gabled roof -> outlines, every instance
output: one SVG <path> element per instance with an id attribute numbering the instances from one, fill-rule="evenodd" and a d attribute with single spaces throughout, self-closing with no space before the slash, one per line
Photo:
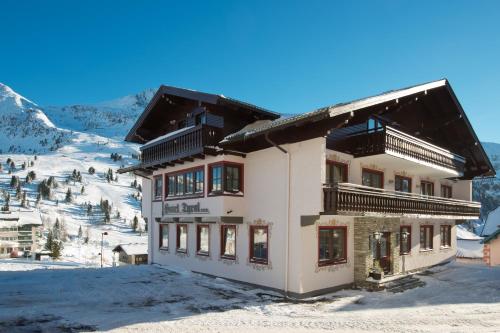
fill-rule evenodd
<path id="1" fill-rule="evenodd" d="M 124 141 L 134 142 L 134 135 L 139 127 L 141 126 L 147 117 L 161 98 L 162 96 L 167 95 L 174 96 L 201 102 L 216 105 L 237 107 L 261 114 L 271 119 L 276 119 L 280 117 L 280 114 L 255 105 L 222 95 L 223 94 L 216 94 L 206 93 L 188 89 L 162 85 L 155 94 L 137 121 L 127 135 Z"/>
<path id="2" fill-rule="evenodd" d="M 113 250 L 113 252 L 118 252 L 123 251 L 128 255 L 136 255 L 147 254 L 148 252 L 148 245 L 143 243 L 131 243 L 129 244 L 121 244 L 116 246 Z"/>
<path id="3" fill-rule="evenodd" d="M 493 210 L 489 212 L 482 227 L 480 235 L 483 236 L 488 236 L 492 234 L 497 230 L 500 230 L 500 207 L 498 207 Z"/>

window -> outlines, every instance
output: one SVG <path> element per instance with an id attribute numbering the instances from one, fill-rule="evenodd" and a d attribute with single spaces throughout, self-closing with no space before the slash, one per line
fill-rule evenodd
<path id="1" fill-rule="evenodd" d="M 243 191 L 243 165 L 238 163 L 228 162 L 224 162 L 211 165 L 209 165 L 209 173 L 210 177 L 209 182 L 209 192 L 213 195 L 220 194 L 224 192 L 228 192 L 233 194 L 237 194 Z"/>
<path id="2" fill-rule="evenodd" d="M 176 251 L 186 253 L 187 251 L 187 225 L 183 224 L 179 224 L 177 225 L 176 246 Z"/>
<path id="3" fill-rule="evenodd" d="M 434 194 L 434 184 L 431 182 L 426 181 L 422 181 L 421 184 L 421 193 L 422 195 L 433 196 Z"/>
<path id="4" fill-rule="evenodd" d="M 194 187 L 195 193 L 203 193 L 204 191 L 204 170 L 202 169 L 194 172 Z"/>
<path id="5" fill-rule="evenodd" d="M 200 167 L 196 167 L 195 169 L 184 170 L 178 171 L 174 173 L 168 175 L 168 189 L 166 189 L 167 199 L 172 199 L 176 197 L 189 196 L 202 196 L 204 193 L 204 166 Z"/>
<path id="6" fill-rule="evenodd" d="M 338 264 L 347 262 L 347 227 L 319 227 L 319 238 L 318 242 L 319 264 L 321 266 Z"/>
<path id="7" fill-rule="evenodd" d="M 432 250 L 433 248 L 433 226 L 425 225 L 427 226 L 421 226 L 420 229 L 420 250 Z"/>
<path id="8" fill-rule="evenodd" d="M 411 178 L 397 175 L 395 177 L 395 189 L 396 191 L 410 193 L 411 191 Z"/>
<path id="9" fill-rule="evenodd" d="M 441 224 L 440 229 L 441 247 L 451 247 L 451 225 L 442 225 Z"/>
<path id="10" fill-rule="evenodd" d="M 367 129 L 369 133 L 374 132 L 383 127 L 379 120 L 373 118 L 369 118 L 367 124 Z"/>
<path id="11" fill-rule="evenodd" d="M 366 169 L 362 169 L 362 185 L 368 186 L 376 188 L 383 188 L 383 172 L 374 170 Z"/>
<path id="12" fill-rule="evenodd" d="M 401 255 L 408 254 L 411 252 L 411 226 L 401 226 L 400 229 L 400 253 Z"/>
<path id="13" fill-rule="evenodd" d="M 236 226 L 232 225 L 221 225 L 221 257 L 226 259 L 230 259 L 234 260 L 236 257 Z"/>
<path id="14" fill-rule="evenodd" d="M 347 182 L 348 180 L 348 165 L 343 163 L 330 161 L 327 161 L 326 168 L 326 182 L 330 184 L 341 182 Z"/>
<path id="15" fill-rule="evenodd" d="M 203 255 L 208 256 L 209 254 L 209 225 L 197 225 L 197 254 L 199 255 Z"/>
<path id="16" fill-rule="evenodd" d="M 441 185 L 441 197 L 446 198 L 452 198 L 452 187 L 447 185 Z"/>
<path id="17" fill-rule="evenodd" d="M 205 124 L 206 122 L 206 116 L 204 112 L 200 113 L 198 113 L 195 117 L 195 125 Z"/>
<path id="18" fill-rule="evenodd" d="M 170 227 L 166 224 L 161 224 L 159 225 L 160 229 L 160 246 L 158 246 L 162 249 L 168 249 L 169 243 L 169 231 L 168 227 Z"/>
<path id="19" fill-rule="evenodd" d="M 268 264 L 268 226 L 250 226 L 250 261 L 255 263 Z"/>
<path id="20" fill-rule="evenodd" d="M 162 200 L 162 194 L 163 188 L 162 190 L 163 185 L 162 176 L 155 176 L 154 179 L 154 190 L 153 188 L 154 194 L 154 200 Z"/>

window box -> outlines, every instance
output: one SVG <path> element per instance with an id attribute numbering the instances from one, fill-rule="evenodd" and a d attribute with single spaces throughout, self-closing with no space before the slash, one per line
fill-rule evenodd
<path id="1" fill-rule="evenodd" d="M 235 260 L 236 258 L 236 225 L 221 225 L 221 248 L 220 257 L 224 259 Z"/>
<path id="2" fill-rule="evenodd" d="M 208 169 L 209 176 L 208 189 L 208 196 L 224 195 L 243 196 L 244 189 L 243 188 L 243 183 L 244 172 L 243 164 L 232 162 L 216 162 L 218 163 L 209 164 Z"/>
<path id="3" fill-rule="evenodd" d="M 318 234 L 318 266 L 324 266 L 347 263 L 347 227 L 343 226 L 325 226 L 323 227 L 319 227 Z"/>
<path id="4" fill-rule="evenodd" d="M 268 226 L 250 226 L 250 262 L 255 263 L 264 264 L 268 264 L 269 247 L 268 244 Z"/>

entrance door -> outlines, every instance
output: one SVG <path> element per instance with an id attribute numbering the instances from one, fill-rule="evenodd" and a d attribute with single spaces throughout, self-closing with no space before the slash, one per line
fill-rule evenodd
<path id="1" fill-rule="evenodd" d="M 390 232 L 384 232 L 381 236 L 380 240 L 377 244 L 377 259 L 379 259 L 380 265 L 385 274 L 386 274 L 390 273 L 391 269 L 390 254 Z"/>

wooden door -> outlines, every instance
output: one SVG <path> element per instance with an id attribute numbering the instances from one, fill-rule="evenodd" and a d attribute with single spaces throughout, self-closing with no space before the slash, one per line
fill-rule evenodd
<path id="1" fill-rule="evenodd" d="M 390 273 L 391 269 L 391 262 L 390 257 L 391 249 L 390 251 L 391 246 L 390 241 L 390 232 L 384 232 L 381 236 L 380 240 L 377 245 L 377 256 L 379 260 L 380 264 L 381 267 L 385 274 L 386 274 Z"/>

